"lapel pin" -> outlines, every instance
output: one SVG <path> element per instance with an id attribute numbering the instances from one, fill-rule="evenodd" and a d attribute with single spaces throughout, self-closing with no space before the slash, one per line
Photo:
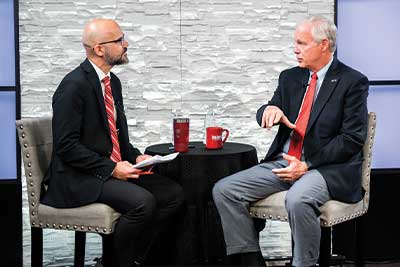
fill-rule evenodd
<path id="1" fill-rule="evenodd" d="M 337 82 L 337 79 L 332 79 L 331 82 Z"/>

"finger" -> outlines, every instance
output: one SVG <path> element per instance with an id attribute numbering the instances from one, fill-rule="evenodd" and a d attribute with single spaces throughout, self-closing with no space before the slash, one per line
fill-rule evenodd
<path id="1" fill-rule="evenodd" d="M 279 178 L 283 181 L 286 182 L 290 182 L 294 180 L 292 177 L 285 177 L 283 178 Z"/>
<path id="2" fill-rule="evenodd" d="M 279 174 L 286 174 L 290 172 L 290 171 L 289 167 L 284 167 L 286 168 L 276 168 L 271 170 L 273 173 L 278 175 Z"/>
<path id="3" fill-rule="evenodd" d="M 131 175 L 140 173 L 141 172 L 143 171 L 141 169 L 133 168 L 130 170 L 130 173 Z"/>
<path id="4" fill-rule="evenodd" d="M 132 168 L 133 166 L 130 162 L 126 161 L 123 161 L 119 163 L 123 164 L 121 165 L 127 167 Z"/>
<path id="5" fill-rule="evenodd" d="M 282 116 L 284 116 L 280 111 L 278 114 L 278 111 L 275 115 L 274 122 L 273 120 L 273 125 L 274 125 L 278 124 L 281 120 Z"/>
<path id="6" fill-rule="evenodd" d="M 285 124 L 288 128 L 292 129 L 296 128 L 296 125 L 290 122 L 288 118 L 284 115 L 283 115 L 280 120 L 283 124 Z"/>
<path id="7" fill-rule="evenodd" d="M 262 118 L 261 127 L 264 128 L 266 127 L 266 119 L 267 113 L 264 111 Z"/>
<path id="8" fill-rule="evenodd" d="M 297 160 L 297 158 L 293 156 L 287 155 L 289 154 L 282 153 L 282 157 L 290 163 L 291 162 Z"/>
<path id="9" fill-rule="evenodd" d="M 286 181 L 291 180 L 291 176 L 290 175 L 286 173 L 287 174 L 276 174 L 278 177 L 279 178 L 282 180 Z"/>
<path id="10" fill-rule="evenodd" d="M 139 177 L 139 175 L 137 174 L 130 174 L 126 176 L 126 179 L 138 179 Z"/>
<path id="11" fill-rule="evenodd" d="M 277 113 L 275 112 L 273 113 L 269 116 L 268 125 L 268 127 L 271 128 L 274 124 L 274 123 L 276 116 Z"/>

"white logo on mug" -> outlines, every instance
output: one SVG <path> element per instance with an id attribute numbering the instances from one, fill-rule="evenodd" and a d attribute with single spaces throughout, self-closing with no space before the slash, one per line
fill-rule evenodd
<path id="1" fill-rule="evenodd" d="M 218 141 L 222 140 L 222 136 L 216 136 L 214 135 L 211 137 L 213 141 Z"/>

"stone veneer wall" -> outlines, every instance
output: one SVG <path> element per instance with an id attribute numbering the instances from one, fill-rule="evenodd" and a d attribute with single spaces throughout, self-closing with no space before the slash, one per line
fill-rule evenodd
<path id="1" fill-rule="evenodd" d="M 256 110 L 270 98 L 276 86 L 279 72 L 296 64 L 293 52 L 293 32 L 298 21 L 310 15 L 323 15 L 333 20 L 333 0 L 137 0 L 107 0 L 87 1 L 27 0 L 19 2 L 20 37 L 21 101 L 21 117 L 32 117 L 51 114 L 51 98 L 57 86 L 66 73 L 79 64 L 85 57 L 81 42 L 82 27 L 90 18 L 103 17 L 116 19 L 121 25 L 129 44 L 130 64 L 116 67 L 114 71 L 120 78 L 123 84 L 123 92 L 132 142 L 143 151 L 146 145 L 171 141 L 171 120 L 175 111 L 180 110 L 191 119 L 190 140 L 202 140 L 203 119 L 207 109 L 215 109 L 217 123 L 231 131 L 230 141 L 247 143 L 256 146 L 260 160 L 266 152 L 276 132 L 259 128 L 255 120 Z M 73 235 L 67 232 L 46 230 L 44 240 L 46 266 L 64 266 L 72 264 L 73 246 Z M 267 255 L 278 255 L 290 253 L 290 236 L 287 225 L 269 223 L 261 241 Z M 28 209 L 26 202 L 26 186 L 23 195 L 24 201 L 24 266 L 30 266 L 30 239 Z M 91 264 L 93 258 L 101 255 L 99 238 L 95 235 L 88 237 L 87 264 Z"/>

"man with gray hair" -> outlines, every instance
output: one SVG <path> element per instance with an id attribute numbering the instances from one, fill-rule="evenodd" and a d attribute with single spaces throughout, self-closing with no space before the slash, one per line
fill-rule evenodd
<path id="1" fill-rule="evenodd" d="M 319 218 L 320 214 L 319 207 L 331 199 L 353 203 L 359 201 L 362 197 L 361 181 L 362 149 L 367 133 L 367 99 L 369 83 L 365 76 L 345 65 L 333 57 L 336 45 L 336 28 L 333 23 L 323 17 L 313 17 L 298 24 L 294 35 L 295 43 L 294 50 L 299 66 L 285 70 L 280 74 L 278 86 L 271 100 L 257 111 L 257 121 L 261 127 L 269 129 L 279 124 L 279 130 L 266 156 L 259 165 L 220 180 L 213 189 L 213 197 L 221 218 L 228 255 L 239 255 L 243 266 L 265 266 L 258 241 L 258 235 L 249 212 L 249 204 L 280 191 L 288 190 L 285 201 L 285 206 L 289 216 L 288 220 L 291 228 L 294 244 L 292 265 L 299 267 L 315 266 L 318 262 L 321 232 Z"/>

